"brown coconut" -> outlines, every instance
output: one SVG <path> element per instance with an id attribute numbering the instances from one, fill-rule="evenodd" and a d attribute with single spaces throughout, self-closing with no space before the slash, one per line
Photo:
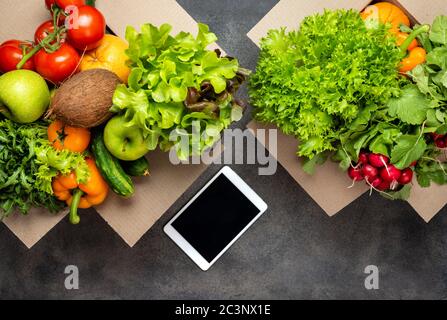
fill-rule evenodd
<path id="1" fill-rule="evenodd" d="M 98 126 L 108 120 L 113 115 L 109 111 L 112 105 L 112 100 L 115 89 L 122 82 L 113 72 L 103 69 L 92 69 L 78 73 L 65 82 L 57 90 L 51 102 L 47 117 L 59 119 L 66 124 L 75 127 L 90 128 Z"/>

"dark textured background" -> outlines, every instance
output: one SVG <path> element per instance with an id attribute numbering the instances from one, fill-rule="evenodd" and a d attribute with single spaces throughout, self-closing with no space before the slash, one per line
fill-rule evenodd
<path id="1" fill-rule="evenodd" d="M 370 197 L 366 194 L 330 219 L 286 172 L 282 167 L 271 177 L 257 175 L 257 165 L 232 166 L 264 199 L 270 206 L 268 212 L 206 273 L 199 270 L 162 232 L 162 227 L 203 184 L 219 170 L 219 166 L 211 166 L 142 239 L 132 249 L 93 211 L 84 211 L 81 226 L 73 227 L 65 219 L 29 251 L 4 225 L 0 223 L 0 298 L 53 298 L 172 299 L 295 299 L 390 298 L 394 299 L 435 298 L 447 298 L 447 254 L 445 249 L 447 240 L 447 209 L 443 210 L 427 225 L 407 203 L 388 201 L 376 195 Z M 180 4 L 197 20 L 209 24 L 219 37 L 219 43 L 229 54 L 239 57 L 242 64 L 251 70 L 255 67 L 258 49 L 245 35 L 275 4 L 276 0 L 225 0 L 179 0 Z M 364 287 L 364 267 L 372 263 L 380 268 L 380 291 L 367 291 Z M 78 265 L 80 272 L 80 289 L 76 291 L 64 290 L 64 267 L 70 264 Z M 246 124 L 251 116 L 247 113 L 240 127 Z"/>

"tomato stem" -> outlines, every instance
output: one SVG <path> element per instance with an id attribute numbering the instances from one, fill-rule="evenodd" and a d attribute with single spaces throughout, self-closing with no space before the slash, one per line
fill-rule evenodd
<path id="1" fill-rule="evenodd" d="M 71 206 L 70 207 L 69 220 L 71 224 L 75 225 L 80 223 L 80 218 L 78 214 L 78 208 L 81 198 L 82 197 L 84 193 L 80 189 L 76 189 L 73 193 Z"/>
<path id="2" fill-rule="evenodd" d="M 56 8 L 54 12 L 53 17 L 54 32 L 49 34 L 48 36 L 39 43 L 34 46 L 32 50 L 30 50 L 27 54 L 23 56 L 22 60 L 18 63 L 16 67 L 18 70 L 22 69 L 26 62 L 34 56 L 40 49 L 45 48 L 49 48 L 50 51 L 53 52 L 59 49 L 60 45 L 60 34 L 65 32 L 65 28 L 58 26 L 59 17 L 61 13 L 60 9 Z M 57 40 L 56 46 L 51 44 L 54 40 Z"/>

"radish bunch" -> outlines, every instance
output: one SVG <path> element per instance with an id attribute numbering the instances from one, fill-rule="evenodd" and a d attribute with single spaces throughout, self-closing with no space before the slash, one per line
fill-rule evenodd
<path id="1" fill-rule="evenodd" d="M 434 133 L 432 133 L 430 134 L 436 146 L 437 147 L 441 149 L 447 148 L 447 135 L 443 135 Z"/>
<path id="2" fill-rule="evenodd" d="M 390 163 L 389 158 L 380 154 L 369 153 L 362 151 L 359 156 L 358 163 L 348 169 L 348 175 L 353 181 L 353 182 L 365 180 L 368 185 L 372 188 L 381 191 L 395 190 L 399 188 L 399 186 L 405 185 L 411 183 L 413 176 L 413 171 L 410 167 L 403 170 L 400 170 Z M 417 163 L 414 163 L 410 166 L 413 166 Z"/>

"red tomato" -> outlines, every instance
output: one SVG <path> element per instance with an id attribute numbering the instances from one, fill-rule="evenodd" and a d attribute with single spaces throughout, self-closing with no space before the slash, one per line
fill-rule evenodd
<path id="1" fill-rule="evenodd" d="M 47 9 L 50 10 L 51 10 L 52 6 L 55 4 L 55 0 L 45 0 L 45 4 Z"/>
<path id="2" fill-rule="evenodd" d="M 49 81 L 55 84 L 59 84 L 75 73 L 80 61 L 80 57 L 76 50 L 71 46 L 64 43 L 58 50 L 53 53 L 49 53 L 42 49 L 38 51 L 34 58 L 35 67 L 37 72 Z"/>
<path id="3" fill-rule="evenodd" d="M 85 0 L 54 0 L 57 6 L 64 10 L 65 10 L 67 6 L 73 5 L 79 7 L 85 5 Z"/>
<path id="4" fill-rule="evenodd" d="M 16 69 L 17 64 L 21 61 L 24 55 L 24 51 L 28 52 L 31 47 L 29 43 L 17 40 L 8 40 L 0 45 L 0 72 L 5 73 Z M 33 59 L 29 59 L 22 68 L 23 69 L 34 70 L 34 66 Z"/>
<path id="5" fill-rule="evenodd" d="M 0 48 L 2 46 L 10 45 L 19 47 L 21 45 L 22 41 L 18 40 L 10 40 L 6 41 L 0 44 Z"/>
<path id="6" fill-rule="evenodd" d="M 35 43 L 39 43 L 49 35 L 49 34 L 54 32 L 55 31 L 54 27 L 53 22 L 52 20 L 49 20 L 43 23 L 36 29 L 34 37 Z M 55 42 L 54 40 L 53 44 Z"/>
<path id="7" fill-rule="evenodd" d="M 91 50 L 99 46 L 100 42 L 104 36 L 106 27 L 106 22 L 104 17 L 99 10 L 93 7 L 89 6 L 83 6 L 79 8 L 78 23 L 78 28 L 73 28 L 68 30 L 68 39 L 72 45 L 76 48 L 80 50 Z"/>

